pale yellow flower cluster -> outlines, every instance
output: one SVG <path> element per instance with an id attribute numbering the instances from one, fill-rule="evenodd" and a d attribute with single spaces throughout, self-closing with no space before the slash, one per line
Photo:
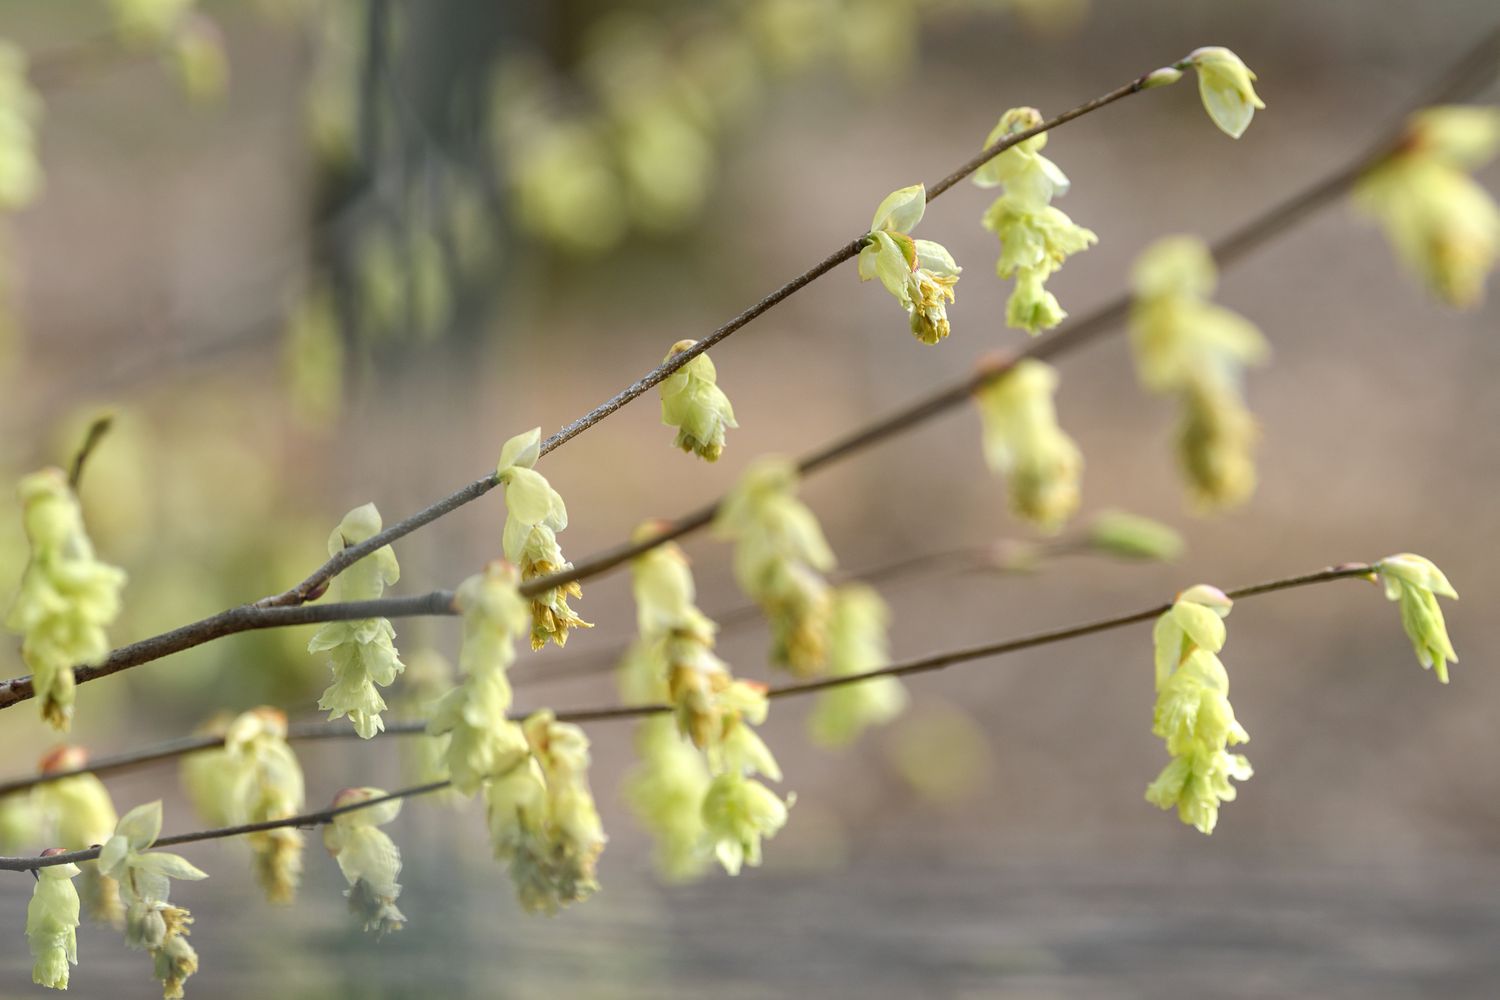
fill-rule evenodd
<path id="1" fill-rule="evenodd" d="M 260 707 L 234 717 L 222 730 L 224 747 L 185 756 L 181 768 L 183 784 L 201 818 L 210 826 L 219 827 L 273 821 L 300 814 L 305 807 L 305 787 L 302 769 L 287 740 L 286 714 L 273 707 Z M 290 903 L 295 896 L 303 866 L 304 836 L 296 828 L 285 827 L 248 834 L 247 843 L 254 856 L 256 878 L 271 902 Z"/>
<path id="2" fill-rule="evenodd" d="M 974 183 L 981 187 L 1003 186 L 1005 192 L 986 210 L 981 223 L 1001 240 L 1001 252 L 996 268 L 999 277 L 1017 282 L 1007 303 L 1007 325 L 1035 334 L 1058 325 L 1066 315 L 1055 296 L 1044 288 L 1045 281 L 1062 266 L 1067 258 L 1098 242 L 1096 233 L 1075 224 L 1068 215 L 1051 205 L 1052 198 L 1066 194 L 1071 182 L 1051 160 L 1041 154 L 1050 137 L 1044 132 L 1019 142 L 989 160 L 974 174 Z M 1042 115 L 1034 107 L 1008 109 L 985 140 L 983 148 L 1042 124 Z"/>
<path id="3" fill-rule="evenodd" d="M 32 686 L 44 719 L 58 730 L 66 731 L 71 724 L 75 694 L 74 666 L 99 664 L 111 650 L 105 630 L 120 613 L 120 593 L 126 578 L 124 572 L 99 560 L 87 535 L 78 501 L 61 469 L 48 468 L 22 478 L 19 491 L 26 534 L 30 545 L 30 558 L 6 622 L 7 628 L 22 636 L 22 657 L 32 672 Z"/>
<path id="4" fill-rule="evenodd" d="M 753 729 L 764 722 L 768 709 L 763 687 L 735 679 L 726 664 L 712 653 L 716 626 L 695 606 L 695 588 L 688 562 L 677 545 L 669 543 L 651 549 L 631 562 L 639 636 L 621 667 L 621 688 L 628 703 L 670 703 L 675 720 L 647 719 L 637 737 L 643 760 L 627 785 L 627 795 L 641 820 L 657 838 L 659 865 L 669 877 L 684 878 L 698 874 L 712 855 L 733 875 L 744 864 L 759 864 L 761 839 L 773 836 L 785 822 L 787 804 L 752 776 L 758 773 L 778 782 L 782 775 L 772 753 Z M 644 525 L 637 537 L 648 537 L 658 526 Z"/>
<path id="5" fill-rule="evenodd" d="M 330 720 L 348 716 L 361 738 L 370 739 L 385 728 L 381 714 L 387 707 L 379 689 L 390 685 L 404 668 L 394 644 L 395 631 L 388 618 L 328 622 L 320 627 L 308 644 L 309 653 L 328 652 L 334 681 L 319 698 L 318 707 L 329 712 Z M 334 580 L 331 588 L 342 601 L 360 601 L 380 599 L 386 587 L 399 581 L 399 564 L 389 544 L 354 563 Z M 380 516 L 373 503 L 350 510 L 331 535 L 327 546 L 330 556 L 376 536 L 383 528 Z"/>
<path id="6" fill-rule="evenodd" d="M 922 344 L 935 344 L 949 335 L 950 327 L 945 304 L 954 301 L 954 289 L 961 270 L 947 250 L 936 242 L 911 238 L 910 233 L 925 213 L 926 197 L 925 187 L 919 184 L 893 191 L 877 208 L 868 234 L 857 260 L 860 281 L 877 278 L 907 311 L 911 332 Z"/>
<path id="7" fill-rule="evenodd" d="M 1019 516 L 1047 531 L 1058 530 L 1079 506 L 1083 458 L 1074 441 L 1058 426 L 1054 398 L 1059 379 L 1055 370 L 1043 362 L 1026 358 L 979 390 L 975 396 L 982 417 L 986 460 L 995 472 L 1006 477 L 1011 508 Z"/>
<path id="8" fill-rule="evenodd" d="M 1413 116 L 1397 149 L 1363 177 L 1355 191 L 1356 203 L 1383 226 L 1399 257 L 1440 300 L 1457 307 L 1473 307 L 1482 300 L 1486 278 L 1500 257 L 1500 210 L 1492 196 L 1469 175 L 1500 152 L 1500 107 L 1470 107 L 1451 106 L 1430 108 Z"/>
<path id="9" fill-rule="evenodd" d="M 206 878 L 206 874 L 178 855 L 150 849 L 160 835 L 162 824 L 162 804 L 157 801 L 135 808 L 120 819 L 112 836 L 103 843 L 98 860 L 100 870 L 118 882 L 125 907 L 125 938 L 128 946 L 149 952 L 156 977 L 162 982 L 164 1000 L 181 1000 L 185 981 L 198 970 L 198 956 L 187 940 L 192 917 L 187 909 L 169 904 L 170 879 L 195 880 Z"/>
<path id="10" fill-rule="evenodd" d="M 1253 449 L 1258 434 L 1255 423 L 1242 398 L 1243 371 L 1248 365 L 1262 363 L 1269 353 L 1264 337 L 1248 320 L 1211 302 L 1217 279 L 1213 258 L 1207 246 L 1195 237 L 1177 236 L 1161 239 L 1146 249 L 1137 260 L 1133 277 L 1135 299 L 1130 318 L 1132 345 L 1140 381 L 1150 391 L 1179 398 L 1184 412 L 1178 436 L 1179 461 L 1188 480 L 1194 502 L 1199 508 L 1212 509 L 1241 503 L 1253 492 L 1256 480 Z"/>
<path id="11" fill-rule="evenodd" d="M 1246 756 L 1227 753 L 1226 746 L 1247 742 L 1250 737 L 1235 717 L 1228 698 L 1229 686 L 1227 673 L 1217 654 L 1225 644 L 1226 630 L 1222 620 L 1233 606 L 1229 598 L 1215 588 L 1201 584 L 1180 593 L 1172 607 L 1159 618 L 1154 630 L 1157 697 L 1152 732 L 1163 740 L 1173 759 L 1147 789 L 1145 799 L 1163 809 L 1176 808 L 1181 820 L 1208 835 L 1214 831 L 1221 803 L 1237 797 L 1231 780 L 1245 781 L 1253 774 Z"/>
<path id="12" fill-rule="evenodd" d="M 568 525 L 567 509 L 562 497 L 543 476 L 532 468 L 540 455 L 540 428 L 536 428 L 511 438 L 503 447 L 497 470 L 497 477 L 504 490 L 507 512 L 503 536 L 505 557 L 519 568 L 522 583 L 571 568 L 561 551 L 556 535 Z M 576 615 L 567 603 L 568 596 L 581 597 L 581 588 L 577 582 L 571 582 L 538 595 L 531 600 L 532 627 L 531 642 L 533 649 L 540 649 L 550 640 L 559 646 L 565 645 L 570 629 L 593 627 Z"/>
<path id="13" fill-rule="evenodd" d="M 805 677 L 821 673 L 826 667 L 828 622 L 831 609 L 831 590 L 823 574 L 832 570 L 836 562 L 813 512 L 795 496 L 800 477 L 793 462 L 777 457 L 761 457 L 749 467 L 719 507 L 713 525 L 717 535 L 735 542 L 733 561 L 737 581 L 744 592 L 760 604 L 770 622 L 773 638 L 772 660 Z"/>

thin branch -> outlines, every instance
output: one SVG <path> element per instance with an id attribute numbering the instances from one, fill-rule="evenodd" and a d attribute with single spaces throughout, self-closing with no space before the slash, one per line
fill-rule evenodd
<path id="1" fill-rule="evenodd" d="M 498 481 L 490 474 L 357 545 L 345 548 L 293 589 L 116 650 L 101 666 L 74 668 L 77 681 L 87 681 L 239 631 L 273 626 L 276 622 L 245 624 L 241 616 L 255 611 L 296 606 L 320 596 L 331 579 L 359 559 L 491 491 Z M 1127 317 L 1131 298 L 1124 294 L 1084 318 L 1034 340 L 1010 357 L 991 363 L 969 377 L 801 458 L 796 465 L 804 475 L 912 428 L 956 406 L 1025 358 L 1048 359 L 1093 339 Z M 1367 170 L 1391 153 L 1399 138 L 1378 143 L 1343 169 L 1295 195 L 1217 242 L 1212 251 L 1223 268 L 1310 217 L 1312 211 L 1345 194 Z M 671 374 L 675 369 L 858 251 L 856 240 L 738 316 L 692 349 L 677 354 L 615 398 L 542 442 L 544 455 Z M 710 525 L 719 506 L 717 501 L 677 519 L 653 537 L 615 547 L 576 564 L 568 570 L 529 581 L 520 588 L 525 596 L 537 596 L 558 586 L 600 575 L 659 545 Z M 1416 106 L 1462 98 L 1489 85 L 1495 74 L 1487 61 L 1500 47 L 1499 27 L 1455 65 L 1444 81 Z M 0 710 L 33 696 L 29 676 L 0 683 Z M 1085 112 L 1076 109 L 1026 132 L 1016 133 L 980 154 L 986 157 Z M 1100 107 L 1140 88 L 1138 80 L 1082 108 Z"/>
<path id="2" fill-rule="evenodd" d="M 263 608 L 249 605 L 230 609 L 159 635 L 116 649 L 100 664 L 74 668 L 76 682 L 84 683 L 230 635 L 253 630 L 378 617 L 391 618 L 456 614 L 453 591 L 441 590 L 415 596 L 329 604 Z M 0 683 L 0 709 L 34 697 L 31 676 L 24 676 Z"/>
<path id="3" fill-rule="evenodd" d="M 831 582 L 875 584 L 888 582 L 934 570 L 958 572 L 1031 573 L 1032 564 L 1012 565 L 1007 558 L 1007 552 L 1026 553 L 1037 560 L 1099 553 L 1082 534 L 1031 543 L 1004 539 L 993 542 L 957 547 L 903 557 L 862 571 L 834 575 Z M 605 672 L 617 665 L 630 647 L 629 641 L 550 662 L 540 658 L 529 660 L 512 672 L 512 686 L 570 680 Z M 758 604 L 746 603 L 708 616 L 718 627 L 721 636 L 741 626 L 762 620 L 764 613 Z"/>
<path id="4" fill-rule="evenodd" d="M 774 699 L 799 696 L 882 677 L 907 676 L 1086 636 L 1151 620 L 1171 608 L 1170 602 L 1131 613 L 1027 636 L 932 655 L 857 674 L 836 676 L 771 688 L 766 695 Z M 93 766 L 65 772 L 14 779 L 0 786 L 0 794 L 9 794 L 77 774 L 114 772 L 223 745 L 220 737 L 190 737 L 95 762 Z M 1348 578 L 1369 579 L 1376 570 L 1374 563 L 1348 563 L 1302 575 L 1284 578 L 1227 591 L 1229 597 L 1234 600 Z M 671 705 L 615 706 L 556 711 L 557 721 L 581 723 L 644 717 L 673 711 Z M 287 737 L 293 741 L 354 738 L 357 734 L 350 726 L 319 723 L 292 726 Z M 419 735 L 428 731 L 424 720 L 404 720 L 386 723 L 385 736 Z M 4 862 L 22 862 L 29 859 L 0 859 L 0 869 L 18 867 Z M 527 713 L 513 713 L 512 719 L 523 720 Z"/>
<path id="5" fill-rule="evenodd" d="M 539 455 L 545 456 L 625 406 L 764 313 L 859 253 L 865 241 L 865 234 L 860 234 L 722 325 L 684 351 L 678 352 L 606 401 L 543 440 Z M 333 556 L 298 585 L 282 593 L 261 599 L 256 606 L 282 606 L 302 603 L 315 598 L 335 576 L 365 556 L 491 491 L 499 483 L 492 473 L 360 543 Z M 928 203 L 996 156 L 1015 145 L 1143 90 L 1144 76 L 1029 129 L 1008 135 L 986 148 L 926 191 Z M 548 588 L 528 586 L 527 595 L 534 596 Z"/>
<path id="6" fill-rule="evenodd" d="M 400 789 L 372 799 L 281 819 L 212 829 L 158 838 L 152 846 L 158 848 L 233 837 L 289 827 L 312 828 L 332 822 L 337 816 L 393 801 L 440 791 L 450 786 L 450 781 L 439 781 Z M 31 871 L 60 864 L 84 862 L 97 859 L 103 846 L 94 847 L 42 857 L 0 857 L 0 870 Z"/>
<path id="7" fill-rule="evenodd" d="M 70 464 L 67 478 L 70 489 L 76 494 L 79 489 L 84 469 L 93 452 L 112 427 L 114 418 L 113 414 L 106 413 L 95 418 L 90 424 L 81 443 Z"/>

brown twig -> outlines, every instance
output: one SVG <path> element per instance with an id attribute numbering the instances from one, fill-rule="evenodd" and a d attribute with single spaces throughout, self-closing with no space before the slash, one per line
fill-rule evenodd
<path id="1" fill-rule="evenodd" d="M 766 695 L 774 699 L 799 696 L 882 677 L 901 677 L 1086 636 L 1151 620 L 1171 608 L 1170 602 L 1118 616 L 1021 637 L 935 654 L 858 674 L 836 676 L 771 688 Z M 221 737 L 189 737 L 106 759 L 74 771 L 17 778 L 0 785 L 0 794 L 10 794 L 76 774 L 115 772 L 223 745 Z M 1376 570 L 1376 564 L 1348 563 L 1307 574 L 1275 580 L 1227 591 L 1229 597 L 1236 600 L 1341 579 L 1370 577 Z M 671 705 L 611 706 L 556 711 L 557 721 L 583 723 L 643 717 L 672 711 Z M 349 725 L 316 723 L 291 727 L 288 736 L 293 741 L 352 738 L 358 735 Z M 384 736 L 417 735 L 428 731 L 424 720 L 404 720 L 386 723 Z M 0 869 L 13 868 L 26 859 L 0 859 Z M 528 713 L 514 713 L 512 719 L 521 720 Z M 246 828 L 231 828 L 241 832 L 255 832 Z M 300 825 L 287 821 L 279 825 Z M 254 829 L 274 828 L 261 825 Z"/>

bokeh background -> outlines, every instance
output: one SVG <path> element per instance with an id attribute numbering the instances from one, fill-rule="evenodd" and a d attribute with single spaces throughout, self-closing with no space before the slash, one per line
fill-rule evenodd
<path id="1" fill-rule="evenodd" d="M 1258 72 L 1267 109 L 1237 144 L 1206 121 L 1190 82 L 1123 102 L 1054 133 L 1048 152 L 1074 180 L 1063 207 L 1102 239 L 1050 282 L 1075 316 L 1119 294 L 1135 253 L 1160 234 L 1220 235 L 1361 152 L 1496 19 L 1485 0 L 1261 3 L 850 0 L 208 3 L 231 68 L 221 100 L 184 97 L 171 57 L 115 44 L 105 4 L 0 0 L 0 34 L 30 53 L 42 97 L 43 195 L 5 220 L 8 326 L 0 391 L 0 467 L 7 476 L 68 458 L 90 417 L 112 408 L 118 421 L 88 469 L 83 498 L 102 554 L 131 571 L 121 643 L 290 585 L 321 560 L 327 531 L 349 507 L 371 500 L 393 521 L 485 472 L 511 433 L 564 424 L 850 237 L 892 187 L 940 177 L 972 153 L 1006 107 L 1067 108 L 1205 43 L 1231 46 Z M 1256 770 L 1209 839 L 1141 800 L 1165 756 L 1151 732 L 1150 628 L 1143 626 L 913 679 L 907 716 L 836 753 L 806 739 L 806 703 L 778 702 L 765 731 L 798 801 L 761 870 L 665 886 L 618 790 L 633 757 L 628 725 L 594 726 L 594 786 L 610 837 L 597 897 L 553 919 L 526 917 L 487 850 L 480 811 L 418 799 L 390 829 L 405 853 L 404 932 L 377 943 L 346 919 L 338 871 L 312 839 L 302 898 L 287 911 L 263 903 L 236 843 L 185 849 L 214 878 L 179 888 L 204 966 L 188 987 L 194 997 L 636 996 L 1493 996 L 1500 988 L 1500 764 L 1494 742 L 1500 395 L 1500 310 L 1442 308 L 1399 268 L 1377 229 L 1340 201 L 1225 273 L 1219 298 L 1265 330 L 1276 356 L 1247 389 L 1262 428 L 1259 491 L 1243 508 L 1211 519 L 1190 515 L 1171 452 L 1172 404 L 1141 393 L 1118 333 L 1063 358 L 1060 418 L 1087 455 L 1084 514 L 1118 506 L 1176 524 L 1190 548 L 1171 566 L 1060 558 L 1025 576 L 940 570 L 886 584 L 898 659 L 1143 607 L 1201 580 L 1227 587 L 1407 550 L 1438 561 L 1464 596 L 1448 615 L 1462 661 L 1446 689 L 1416 665 L 1394 610 L 1372 586 L 1351 581 L 1242 602 L 1224 655 Z M 965 184 L 931 206 L 921 228 L 966 264 L 947 342 L 917 345 L 889 297 L 842 266 L 714 351 L 742 426 L 713 467 L 674 452 L 652 397 L 636 402 L 544 463 L 574 514 L 562 545 L 574 560 L 718 496 L 754 455 L 803 451 L 956 377 L 1025 335 L 1005 329 L 993 238 L 976 224 L 990 196 Z M 807 481 L 804 492 L 852 572 L 925 552 L 1026 536 L 982 462 L 976 414 L 961 409 Z M 102 754 L 185 733 L 214 710 L 274 703 L 309 719 L 327 674 L 296 631 L 230 638 L 83 688 L 74 739 Z M 635 626 L 626 576 L 590 582 L 578 609 L 599 627 L 519 667 L 518 704 L 570 708 L 617 700 L 605 660 Z M 453 584 L 498 553 L 503 507 L 494 495 L 399 543 L 403 594 Z M 302 745 L 311 806 L 348 784 L 401 785 L 398 740 Z M 147 961 L 106 928 L 85 926 L 74 994 L 152 997 Z M 33 996 L 22 932 L 29 880 L 0 883 L 0 995 Z M 169 831 L 198 827 L 167 766 L 110 780 L 118 805 L 166 797 Z M 6 776 L 26 773 L 54 739 L 23 705 L 0 726 Z M 720 543 L 688 542 L 708 613 L 740 605 Z M 7 599 L 25 557 L 13 500 L 0 498 L 0 597 Z M 743 676 L 768 677 L 763 632 L 727 630 L 719 649 Z M 402 650 L 457 648 L 453 622 L 397 622 Z M 26 672 L 10 642 L 0 656 L 6 676 Z"/>

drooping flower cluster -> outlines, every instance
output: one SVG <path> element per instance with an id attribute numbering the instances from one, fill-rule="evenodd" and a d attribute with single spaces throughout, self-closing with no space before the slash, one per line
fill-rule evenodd
<path id="1" fill-rule="evenodd" d="M 120 593 L 125 581 L 124 572 L 97 559 L 85 529 L 79 503 L 61 469 L 48 468 L 22 478 L 19 493 L 31 555 L 5 626 L 22 636 L 22 657 L 32 673 L 32 685 L 44 719 L 60 731 L 70 727 L 75 694 L 74 666 L 100 664 L 111 651 L 105 630 L 120 612 Z"/>
<path id="2" fill-rule="evenodd" d="M 717 370 L 705 352 L 694 358 L 662 381 L 659 387 L 662 423 L 677 429 L 676 446 L 711 462 L 716 461 L 723 452 L 727 429 L 738 427 L 729 399 L 717 384 Z M 664 361 L 694 346 L 697 341 L 683 340 L 673 345 Z"/>
<path id="3" fill-rule="evenodd" d="M 71 971 L 68 966 L 78 964 L 76 930 L 80 922 L 81 901 L 72 880 L 81 872 L 78 864 L 66 863 L 40 868 L 35 872 L 37 879 L 27 911 L 26 934 L 33 961 L 33 982 L 49 988 L 67 990 Z M 54 848 L 42 853 L 44 857 L 62 852 L 63 848 Z"/>
<path id="4" fill-rule="evenodd" d="M 1053 398 L 1059 381 L 1056 370 L 1043 362 L 1025 358 L 975 393 L 984 428 L 984 448 L 987 461 L 993 471 L 1006 477 L 1011 508 L 1019 516 L 1048 531 L 1059 529 L 1078 507 L 1083 458 L 1074 441 L 1059 427 Z"/>
<path id="5" fill-rule="evenodd" d="M 1410 118 L 1404 138 L 1396 149 L 1363 177 L 1355 190 L 1356 203 L 1382 225 L 1397 254 L 1438 299 L 1457 307 L 1471 307 L 1482 301 L 1485 279 L 1500 257 L 1500 206 L 1469 174 L 1492 160 L 1500 149 L 1500 107 L 1445 106 L 1426 109 Z"/>
<path id="6" fill-rule="evenodd" d="M 1240 138 L 1249 126 L 1255 111 L 1266 107 L 1254 90 L 1253 84 L 1257 77 L 1233 51 L 1217 46 L 1197 49 L 1175 67 L 1178 71 L 1190 68 L 1197 70 L 1200 96 L 1205 109 L 1216 126 L 1233 138 Z"/>
<path id="7" fill-rule="evenodd" d="M 889 665 L 887 632 L 891 611 L 874 588 L 860 584 L 847 584 L 834 590 L 829 633 L 829 675 L 836 677 L 862 674 Z M 816 741 L 826 746 L 839 746 L 854 742 L 866 728 L 888 723 L 903 711 L 908 700 L 904 687 L 896 677 L 885 676 L 832 688 L 821 695 L 809 719 L 810 732 Z"/>
<path id="8" fill-rule="evenodd" d="M 877 208 L 865 243 L 858 255 L 858 273 L 862 282 L 877 278 L 907 311 L 912 334 L 924 344 L 935 344 L 949 335 L 950 327 L 945 304 L 954 301 L 954 289 L 961 270 L 947 250 L 936 242 L 911 238 L 910 233 L 925 213 L 926 189 L 920 184 L 893 191 Z"/>
<path id="9" fill-rule="evenodd" d="M 198 970 L 198 956 L 187 940 L 192 919 L 188 910 L 169 904 L 170 879 L 202 879 L 208 876 L 179 855 L 149 849 L 159 836 L 162 824 L 162 802 L 157 801 L 135 808 L 121 818 L 112 836 L 103 844 L 98 861 L 101 871 L 118 881 L 125 906 L 125 935 L 128 946 L 147 951 L 152 957 L 155 976 L 162 982 L 164 1000 L 179 1000 L 183 995 L 183 983 Z"/>
<path id="10" fill-rule="evenodd" d="M 112 835 L 119 818 L 107 788 L 99 778 L 90 773 L 78 773 L 48 781 L 34 787 L 31 793 L 43 823 L 52 833 L 53 841 L 67 851 L 80 850 L 102 843 Z M 86 913 L 94 920 L 120 926 L 123 919 L 123 910 L 118 886 L 113 879 L 103 874 L 96 863 L 88 862 L 81 866 L 82 876 L 79 885 Z M 77 771 L 87 765 L 87 752 L 81 747 L 62 745 L 47 753 L 39 762 L 39 771 L 45 775 Z"/>
<path id="11" fill-rule="evenodd" d="M 1131 338 L 1139 378 L 1147 390 L 1180 398 L 1184 413 L 1178 432 L 1179 461 L 1188 479 L 1195 504 L 1205 509 L 1232 505 L 1247 499 L 1256 486 L 1253 448 L 1257 435 L 1255 422 L 1241 398 L 1244 367 L 1262 362 L 1270 352 L 1260 332 L 1244 318 L 1211 302 L 1217 278 L 1212 254 L 1201 241 L 1191 236 L 1168 237 L 1149 246 L 1137 260 L 1133 276 L 1135 299 L 1131 315 Z"/>
<path id="12" fill-rule="evenodd" d="M 525 582 L 571 568 L 563 556 L 556 535 L 567 527 L 568 517 L 563 499 L 544 477 L 532 468 L 540 454 L 540 428 L 535 428 L 510 439 L 503 447 L 496 475 L 504 490 L 507 512 L 503 536 L 503 546 L 506 558 L 519 567 L 521 581 Z M 568 596 L 581 597 L 581 588 L 577 582 L 570 582 L 533 597 L 531 603 L 532 624 L 531 641 L 533 649 L 541 649 L 549 639 L 559 646 L 564 646 L 570 629 L 593 627 L 576 615 L 567 603 Z"/>
<path id="13" fill-rule="evenodd" d="M 1152 732 L 1163 740 L 1173 759 L 1147 788 L 1146 800 L 1164 809 L 1176 807 L 1181 820 L 1208 835 L 1214 831 L 1221 802 L 1232 801 L 1237 793 L 1230 780 L 1246 781 L 1253 773 L 1245 755 L 1227 753 L 1226 746 L 1247 742 L 1250 737 L 1236 719 L 1228 698 L 1229 686 L 1227 672 L 1217 655 L 1227 638 L 1223 621 L 1233 604 L 1219 589 L 1199 584 L 1179 594 L 1172 607 L 1158 619 L 1153 632 L 1157 697 Z"/>
<path id="14" fill-rule="evenodd" d="M 387 618 L 372 618 L 352 621 L 329 622 L 320 627 L 307 646 L 311 653 L 329 652 L 334 681 L 319 698 L 318 707 L 328 711 L 330 721 L 348 715 L 361 738 L 370 739 L 385 728 L 381 713 L 388 707 L 378 688 L 389 686 L 404 668 L 394 644 L 395 630 Z M 387 544 L 355 563 L 336 578 L 332 586 L 343 601 L 376 600 L 399 579 L 399 566 L 393 550 Z M 373 537 L 382 530 L 382 520 L 373 503 L 350 510 L 330 537 L 328 547 L 330 556 Z"/>
<path id="15" fill-rule="evenodd" d="M 800 478 L 793 462 L 779 457 L 763 457 L 752 464 L 724 500 L 715 517 L 714 530 L 720 537 L 733 540 L 735 577 L 744 592 L 758 602 L 770 621 L 773 637 L 772 660 L 806 677 L 821 672 L 826 665 L 828 620 L 831 609 L 831 589 L 822 574 L 834 569 L 835 559 L 811 510 L 794 495 Z"/>
<path id="16" fill-rule="evenodd" d="M 397 707 L 406 718 L 431 718 L 444 695 L 454 687 L 452 666 L 445 657 L 431 649 L 421 649 L 408 658 Z M 403 767 L 408 784 L 423 784 L 446 779 L 448 775 L 447 758 L 451 737 L 448 733 L 436 735 L 428 734 L 402 739 Z M 450 793 L 439 793 L 451 797 Z"/>
<path id="17" fill-rule="evenodd" d="M 278 709 L 263 706 L 235 717 L 223 731 L 224 747 L 186 756 L 181 767 L 184 784 L 200 817 L 211 826 L 233 826 L 277 820 L 300 814 L 306 805 L 303 771 L 287 740 L 286 715 Z M 294 897 L 302 873 L 304 837 L 296 828 L 285 827 L 248 834 L 246 839 L 254 855 L 257 880 L 271 902 L 290 903 Z"/>
<path id="18" fill-rule="evenodd" d="M 676 544 L 666 543 L 641 554 L 631 564 L 639 634 L 620 671 L 624 700 L 638 704 L 666 702 L 672 706 L 674 720 L 646 719 L 638 736 L 643 761 L 626 788 L 633 807 L 657 839 L 662 870 L 676 878 L 699 874 L 708 856 L 716 856 L 731 875 L 744 864 L 759 865 L 762 838 L 774 836 L 786 820 L 786 804 L 754 777 L 757 773 L 779 782 L 782 774 L 772 754 L 753 728 L 764 723 L 768 709 L 764 687 L 735 679 L 726 664 L 713 653 L 715 626 L 695 605 L 695 587 L 687 560 Z M 648 523 L 636 537 L 647 537 L 658 528 Z"/>
<path id="19" fill-rule="evenodd" d="M 594 865 L 605 841 L 587 784 L 587 739 L 578 727 L 558 722 L 548 713 L 536 713 L 522 725 L 507 717 L 513 696 L 505 672 L 515 658 L 514 640 L 526 630 L 529 619 L 527 601 L 518 594 L 516 570 L 504 562 L 495 562 L 460 586 L 455 599 L 465 622 L 459 665 L 465 679 L 435 705 L 428 733 L 449 736 L 445 763 L 454 788 L 465 795 L 484 791 L 491 837 L 497 858 L 507 863 L 522 906 L 534 912 L 551 912 L 591 894 L 595 888 Z"/>
<path id="20" fill-rule="evenodd" d="M 380 827 L 394 820 L 400 812 L 402 802 L 398 799 L 385 799 L 387 792 L 373 787 L 344 788 L 334 799 L 333 808 L 338 809 L 383 799 L 372 805 L 339 813 L 323 828 L 324 845 L 334 857 L 349 886 L 345 893 L 351 913 L 359 920 L 364 930 L 381 935 L 399 930 L 405 925 L 405 919 L 395 902 L 402 888 L 397 881 L 402 866 L 400 850 Z"/>
<path id="21" fill-rule="evenodd" d="M 0 143 L 0 210 L 14 210 L 28 205 L 36 196 L 42 186 L 42 174 L 37 151 L 36 127 L 42 111 L 41 99 L 29 82 L 25 52 L 8 42 L 0 41 L 0 136 L 5 137 Z"/>
<path id="22" fill-rule="evenodd" d="M 529 717 L 522 726 L 530 754 L 508 771 L 485 784 L 485 796 L 494 857 L 508 865 L 521 904 L 528 912 L 554 914 L 563 906 L 588 898 L 598 887 L 594 869 L 606 840 L 588 782 L 589 742 L 580 726 L 558 722 L 550 711 L 542 710 Z"/>
<path id="23" fill-rule="evenodd" d="M 1458 594 L 1438 567 L 1430 561 L 1418 555 L 1403 553 L 1383 559 L 1376 564 L 1378 577 L 1389 600 L 1398 601 L 1403 628 L 1412 643 L 1418 659 L 1424 668 L 1434 670 L 1440 683 L 1449 683 L 1448 662 L 1459 662 L 1447 631 L 1444 617 L 1436 599 L 1437 594 L 1458 600 Z"/>
<path id="24" fill-rule="evenodd" d="M 514 639 L 525 632 L 529 619 L 527 602 L 517 593 L 517 574 L 513 566 L 498 561 L 489 563 L 482 573 L 469 577 L 458 589 L 455 602 L 463 617 L 463 638 L 459 665 L 464 679 L 435 705 L 429 724 L 429 735 L 447 735 L 446 769 L 456 791 L 471 796 L 486 781 L 510 771 L 530 753 L 520 726 L 507 718 L 513 696 L 506 672 L 515 659 Z"/>
<path id="25" fill-rule="evenodd" d="M 1004 186 L 1004 191 L 983 214 L 982 225 L 1001 239 L 1001 253 L 995 268 L 999 277 L 1017 282 L 1007 303 L 1007 325 L 1035 334 L 1058 325 L 1067 315 L 1053 294 L 1045 289 L 1045 282 L 1069 257 L 1098 242 L 1096 233 L 1078 225 L 1065 213 L 1051 205 L 1052 198 L 1066 194 L 1071 184 L 1065 174 L 1041 152 L 1050 137 L 1044 132 L 1009 147 L 979 168 L 974 175 L 974 184 L 985 188 Z M 985 149 L 1007 137 L 1043 124 L 1042 114 L 1033 107 L 1008 109 L 985 140 Z"/>

